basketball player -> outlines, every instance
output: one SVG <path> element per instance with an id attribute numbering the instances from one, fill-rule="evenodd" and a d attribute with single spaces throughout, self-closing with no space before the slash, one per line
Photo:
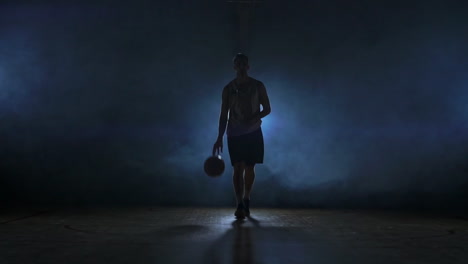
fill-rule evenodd
<path id="1" fill-rule="evenodd" d="M 222 98 L 221 111 L 219 121 L 219 132 L 218 137 L 213 147 L 213 155 L 218 154 L 223 151 L 223 137 L 225 130 L 227 135 L 228 149 L 233 170 L 233 183 L 237 204 L 237 208 L 234 215 L 238 218 L 245 218 L 245 216 L 250 216 L 250 197 L 255 177 L 255 165 L 263 163 L 264 153 L 264 147 L 263 134 L 261 128 L 262 118 L 268 115 L 271 111 L 270 104 L 266 89 L 262 82 L 248 76 L 249 64 L 247 55 L 240 53 L 233 58 L 234 69 L 237 73 L 236 78 L 227 84 L 224 88 L 222 94 Z"/>

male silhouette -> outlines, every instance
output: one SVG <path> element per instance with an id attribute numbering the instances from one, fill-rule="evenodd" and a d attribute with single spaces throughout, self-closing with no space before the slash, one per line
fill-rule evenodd
<path id="1" fill-rule="evenodd" d="M 246 73 L 250 69 L 248 58 L 245 54 L 239 53 L 233 58 L 234 69 L 237 73 L 236 78 L 228 83 L 224 88 L 222 94 L 222 98 L 221 111 L 219 121 L 219 130 L 218 137 L 213 147 L 213 156 L 223 150 L 223 138 L 225 130 L 227 135 L 228 147 L 231 163 L 233 167 L 233 183 L 237 204 L 237 208 L 234 215 L 238 218 L 243 218 L 250 215 L 250 196 L 255 177 L 255 164 L 259 164 L 263 163 L 264 153 L 264 147 L 263 134 L 261 128 L 262 123 L 261 119 L 266 116 L 271 112 L 270 104 L 266 89 L 262 82 L 251 77 Z"/>

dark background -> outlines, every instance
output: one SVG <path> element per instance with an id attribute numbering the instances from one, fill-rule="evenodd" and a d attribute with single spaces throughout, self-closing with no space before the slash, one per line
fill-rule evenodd
<path id="1" fill-rule="evenodd" d="M 0 204 L 52 204 L 83 205 L 108 204 L 194 205 L 223 206 L 234 204 L 231 176 L 232 170 L 229 166 L 222 177 L 214 179 L 203 174 L 203 163 L 210 153 L 216 137 L 222 88 L 235 76 L 231 63 L 232 56 L 238 51 L 238 23 L 235 6 L 221 0 L 199 1 L 153 1 L 124 4 L 113 1 L 76 2 L 72 4 L 42 3 L 1 3 L 0 11 Z M 468 180 L 468 8 L 464 1 L 294 1 L 267 0 L 254 9 L 247 51 L 251 64 L 250 75 L 264 82 L 270 97 L 273 112 L 264 119 L 265 164 L 258 166 L 252 202 L 256 206 L 363 207 L 392 208 L 466 208 Z M 226 148 L 223 158 L 229 161 Z"/>

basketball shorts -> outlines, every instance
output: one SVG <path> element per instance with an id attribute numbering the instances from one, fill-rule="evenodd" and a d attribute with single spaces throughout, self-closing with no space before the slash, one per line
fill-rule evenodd
<path id="1" fill-rule="evenodd" d="M 228 137 L 227 139 L 228 143 L 228 147 L 231 163 L 234 167 L 235 162 L 245 162 L 246 165 L 262 164 L 264 157 L 264 145 L 263 134 L 261 128 L 260 128 L 255 131 L 248 134 L 238 136 Z"/>

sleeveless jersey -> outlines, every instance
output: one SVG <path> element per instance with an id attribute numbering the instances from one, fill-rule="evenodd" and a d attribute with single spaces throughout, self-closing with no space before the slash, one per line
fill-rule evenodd
<path id="1" fill-rule="evenodd" d="M 260 119 L 254 122 L 251 121 L 254 115 L 260 113 L 260 104 L 258 87 L 263 84 L 259 81 L 249 77 L 248 81 L 240 86 L 233 80 L 225 87 L 228 99 L 229 111 L 229 116 L 227 130 L 227 136 L 231 137 L 250 133 L 260 128 L 262 122 Z"/>

